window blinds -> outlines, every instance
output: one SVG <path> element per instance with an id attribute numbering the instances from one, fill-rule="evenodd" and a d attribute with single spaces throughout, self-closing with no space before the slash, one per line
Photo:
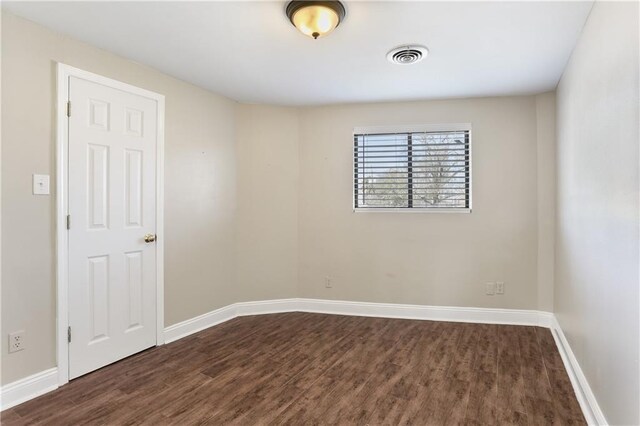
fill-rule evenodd
<path id="1" fill-rule="evenodd" d="M 373 134 L 354 134 L 354 208 L 399 209 L 470 209 L 470 132 L 466 130 L 455 131 L 417 132 Z"/>

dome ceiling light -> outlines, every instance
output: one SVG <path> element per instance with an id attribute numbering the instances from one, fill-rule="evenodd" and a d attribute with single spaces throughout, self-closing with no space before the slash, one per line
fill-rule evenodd
<path id="1" fill-rule="evenodd" d="M 338 26 L 345 17 L 346 11 L 343 4 L 339 1 L 306 1 L 291 1 L 286 8 L 286 14 L 293 25 L 301 32 L 306 35 L 315 39 L 325 36 Z"/>

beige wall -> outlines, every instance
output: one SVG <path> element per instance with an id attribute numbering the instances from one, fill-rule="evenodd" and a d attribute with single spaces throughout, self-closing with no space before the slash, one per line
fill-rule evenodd
<path id="1" fill-rule="evenodd" d="M 538 309 L 538 193 L 537 136 L 538 126 L 552 126 L 552 120 L 536 121 L 537 105 L 535 96 L 336 106 L 302 109 L 300 125 L 300 166 L 299 227 L 300 231 L 299 296 L 304 297 L 415 304 Z M 352 158 L 353 130 L 355 126 L 444 123 L 461 123 L 472 122 L 473 210 L 471 214 L 423 213 L 352 213 Z M 485 296 L 485 281 L 505 281 L 507 291 L 501 296 Z M 325 288 L 323 279 L 328 276 L 333 279 L 333 289 Z M 539 167 L 544 172 L 552 164 Z"/>
<path id="2" fill-rule="evenodd" d="M 640 424 L 639 355 L 639 224 L 640 220 L 639 149 L 639 57 L 638 2 L 596 2 L 557 90 L 558 148 L 555 313 L 609 424 Z"/>
<path id="3" fill-rule="evenodd" d="M 298 116 L 297 109 L 250 105 L 239 105 L 237 109 L 238 197 L 237 269 L 238 285 L 241 299 L 246 301 L 295 297 L 297 284 L 298 254 Z"/>
<path id="4" fill-rule="evenodd" d="M 235 286 L 235 218 L 236 202 L 235 103 L 226 99 L 101 50 L 57 34 L 17 17 L 3 12 L 2 23 L 2 284 L 2 384 L 55 366 L 55 279 L 54 234 L 55 196 L 31 196 L 31 175 L 35 173 L 50 174 L 55 189 L 55 143 L 54 132 L 55 62 L 58 61 L 166 95 L 165 232 L 165 279 L 165 319 L 167 326 L 236 301 L 238 296 Z M 8 333 L 17 330 L 27 330 L 27 350 L 7 354 Z"/>

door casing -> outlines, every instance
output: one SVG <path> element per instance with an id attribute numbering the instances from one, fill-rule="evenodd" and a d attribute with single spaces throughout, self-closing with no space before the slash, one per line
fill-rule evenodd
<path id="1" fill-rule="evenodd" d="M 69 382 L 69 365 L 68 322 L 69 245 L 67 223 L 69 188 L 68 175 L 69 169 L 68 158 L 68 128 L 67 105 L 69 94 L 69 77 L 75 77 L 148 98 L 157 102 L 156 199 L 156 232 L 158 236 L 156 244 L 156 345 L 162 345 L 164 341 L 164 209 L 164 119 L 165 101 L 163 95 L 60 63 L 57 63 L 57 93 L 56 116 L 57 125 L 56 142 L 56 274 L 57 301 L 56 348 L 59 386 Z"/>

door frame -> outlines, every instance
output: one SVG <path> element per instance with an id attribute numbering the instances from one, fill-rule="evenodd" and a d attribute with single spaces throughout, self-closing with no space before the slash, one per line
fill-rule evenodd
<path id="1" fill-rule="evenodd" d="M 69 133 L 67 111 L 67 104 L 69 93 L 69 77 L 75 77 L 154 100 L 157 104 L 156 191 L 156 232 L 159 236 L 156 243 L 156 346 L 164 344 L 164 171 L 164 127 L 165 99 L 163 95 L 89 72 L 61 63 L 57 63 L 56 142 L 56 275 L 57 300 L 56 349 L 59 386 L 69 382 L 69 347 L 67 335 L 69 323 L 69 305 L 68 301 L 69 291 L 69 243 L 66 219 L 68 212 L 69 189 L 68 138 Z"/>

